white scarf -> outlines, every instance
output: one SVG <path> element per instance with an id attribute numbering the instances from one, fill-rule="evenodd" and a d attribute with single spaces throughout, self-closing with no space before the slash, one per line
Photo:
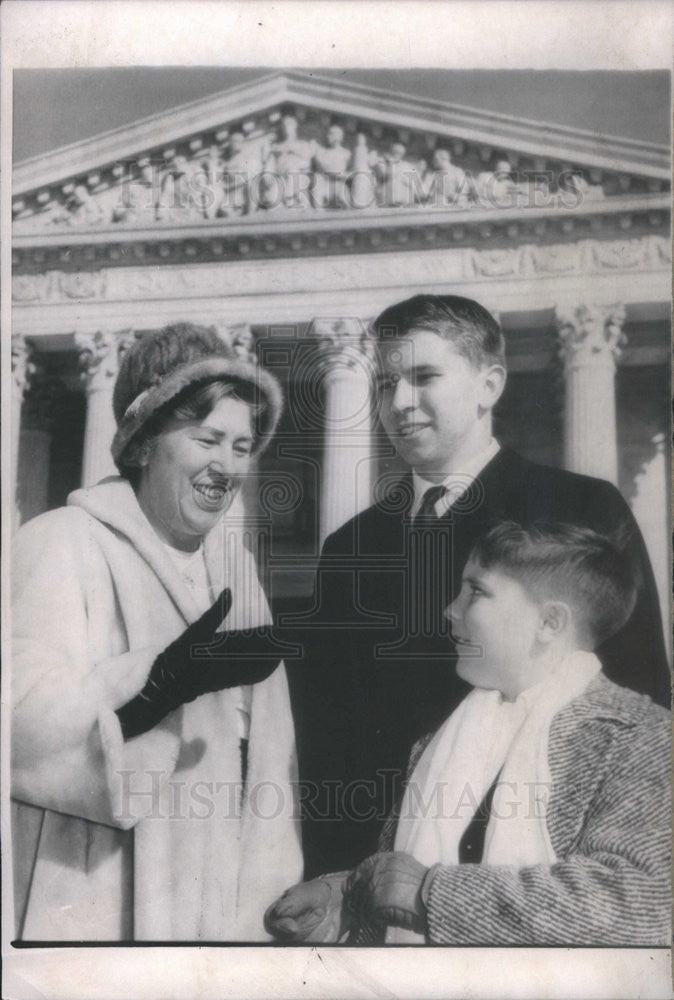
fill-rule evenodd
<path id="1" fill-rule="evenodd" d="M 570 655 L 542 682 L 523 692 L 514 702 L 506 702 L 497 690 L 474 689 L 436 733 L 414 768 L 404 795 L 393 850 L 408 852 L 424 865 L 457 865 L 460 839 L 488 790 L 500 772 L 486 833 L 482 864 L 522 866 L 540 864 L 551 865 L 557 859 L 548 834 L 546 819 L 551 780 L 548 758 L 549 729 L 553 718 L 565 705 L 582 693 L 602 666 L 594 654 L 579 651 Z M 386 939 L 388 943 L 421 942 L 424 937 L 396 928 L 389 928 Z"/>

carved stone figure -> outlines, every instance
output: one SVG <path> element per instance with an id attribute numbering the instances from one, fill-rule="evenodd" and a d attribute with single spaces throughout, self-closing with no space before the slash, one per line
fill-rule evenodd
<path id="1" fill-rule="evenodd" d="M 479 205 L 484 208 L 497 207 L 503 208 L 514 207 L 518 204 L 518 197 L 521 192 L 520 186 L 512 175 L 510 163 L 506 159 L 498 160 L 494 171 L 486 171 L 479 174 L 477 180 L 477 200 Z"/>
<path id="2" fill-rule="evenodd" d="M 463 207 L 468 204 L 469 189 L 467 177 L 464 170 L 452 163 L 450 152 L 443 148 L 435 149 L 431 168 L 424 177 L 424 192 L 428 205 L 435 207 L 443 207 L 452 206 Z"/>
<path id="3" fill-rule="evenodd" d="M 558 196 L 559 203 L 564 207 L 573 208 L 585 203 L 598 201 L 604 199 L 605 193 L 601 184 L 591 184 L 580 170 L 574 170 L 565 175 L 559 189 Z"/>
<path id="4" fill-rule="evenodd" d="M 352 156 L 352 168 L 350 184 L 350 195 L 351 203 L 354 208 L 368 208 L 375 204 L 375 183 L 372 169 L 378 158 L 376 152 L 368 150 L 367 139 L 364 133 L 359 133 Z"/>
<path id="5" fill-rule="evenodd" d="M 317 147 L 314 154 L 315 169 L 312 190 L 312 199 L 315 207 L 322 208 L 328 207 L 345 208 L 350 204 L 347 187 L 347 169 L 352 153 L 343 146 L 343 129 L 337 125 L 331 125 L 327 134 L 327 148 Z"/>
<path id="6" fill-rule="evenodd" d="M 217 208 L 217 216 L 224 217 L 247 215 L 256 211 L 260 206 L 259 188 L 263 167 L 263 153 L 259 143 L 246 142 L 243 132 L 237 131 L 231 135 L 228 148 L 228 154 L 224 161 L 222 184 L 223 196 Z"/>
<path id="7" fill-rule="evenodd" d="M 285 114 L 281 123 L 281 139 L 271 145 L 268 159 L 265 165 L 266 171 L 274 171 L 278 180 L 278 191 L 275 198 L 269 188 L 266 198 L 268 207 L 272 208 L 281 202 L 286 208 L 301 207 L 310 207 L 311 170 L 315 147 L 315 143 L 299 138 L 297 134 L 298 125 L 295 116 Z"/>
<path id="8" fill-rule="evenodd" d="M 59 204 L 52 200 L 36 218 L 43 226 L 55 225 L 61 227 L 70 227 L 81 228 L 92 227 L 105 221 L 101 205 L 90 193 L 85 184 L 77 184 L 72 192 L 66 199 L 64 204 Z"/>
<path id="9" fill-rule="evenodd" d="M 124 179 L 119 189 L 119 197 L 112 211 L 112 221 L 130 225 L 140 225 L 153 222 L 156 218 L 156 207 L 159 195 L 159 189 L 158 178 L 152 163 L 148 160 L 139 162 L 137 169 L 138 173 L 135 177 L 129 176 Z"/>
<path id="10" fill-rule="evenodd" d="M 170 162 L 161 182 L 161 191 L 157 206 L 157 220 L 175 223 L 200 220 L 207 217 L 200 199 L 193 186 L 193 171 L 191 171 L 186 156 L 176 154 Z"/>
<path id="11" fill-rule="evenodd" d="M 379 198 L 382 205 L 388 207 L 411 207 L 423 197 L 423 186 L 418 168 L 411 162 L 405 159 L 406 147 L 402 142 L 394 142 L 391 146 L 390 151 L 377 164 L 375 169 L 380 181 Z"/>
<path id="12" fill-rule="evenodd" d="M 90 227 L 103 222 L 103 213 L 100 205 L 84 184 L 77 184 L 66 205 L 70 218 L 70 225 L 78 227 Z"/>
<path id="13" fill-rule="evenodd" d="M 220 204 L 222 169 L 219 151 L 215 145 L 202 150 L 196 161 L 196 165 L 189 179 L 189 183 L 192 197 L 198 217 L 213 219 Z"/>

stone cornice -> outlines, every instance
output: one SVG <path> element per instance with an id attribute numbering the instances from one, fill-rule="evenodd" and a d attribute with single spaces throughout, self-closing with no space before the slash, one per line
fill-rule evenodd
<path id="1" fill-rule="evenodd" d="M 83 172 L 135 156 L 153 148 L 160 149 L 190 134 L 194 134 L 219 124 L 224 118 L 246 116 L 255 108 L 270 106 L 283 99 L 286 92 L 279 74 L 270 74 L 256 82 L 243 85 L 208 98 L 184 104 L 173 109 L 144 118 L 130 125 L 111 130 L 93 137 L 20 162 L 15 166 L 13 174 L 13 195 L 41 186 L 53 184 L 72 175 L 74 171 Z"/>
<path id="2" fill-rule="evenodd" d="M 334 214 L 288 213 L 281 218 L 272 216 L 256 217 L 244 221 L 218 220 L 187 226 L 156 226 L 138 229 L 116 227 L 92 232 L 75 231 L 40 233 L 13 237 L 13 267 L 17 273 L 58 268 L 64 270 L 122 266 L 146 263 L 188 263 L 228 260 L 295 257 L 455 247 L 503 248 L 504 242 L 511 248 L 531 241 L 541 245 L 592 238 L 627 238 L 653 233 L 668 233 L 670 208 L 668 194 L 634 196 L 627 196 L 582 204 L 571 210 L 556 205 L 538 208 L 465 209 L 380 209 L 370 212 L 346 211 Z"/>
<path id="3" fill-rule="evenodd" d="M 330 102 L 333 110 L 338 110 L 348 100 L 354 112 L 364 106 L 371 106 L 374 99 L 380 118 L 397 124 L 404 118 L 403 124 L 411 128 L 433 128 L 442 134 L 455 135 L 468 141 L 507 146 L 530 154 L 575 161 L 608 169 L 633 171 L 669 179 L 671 174 L 669 146 L 647 143 L 558 125 L 464 106 L 459 106 L 351 83 L 337 82 L 311 74 L 293 73 L 287 75 L 289 87 L 295 100 L 313 101 L 314 87 L 321 86 L 323 101 Z"/>
<path id="4" fill-rule="evenodd" d="M 670 153 L 665 146 L 587 132 L 439 102 L 323 78 L 304 72 L 274 73 L 259 80 L 174 109 L 17 164 L 13 176 L 13 190 L 16 195 L 143 154 L 208 131 L 234 120 L 242 123 L 248 116 L 289 103 L 419 132 L 429 131 L 437 136 L 511 150 L 517 153 L 605 170 L 670 180 Z"/>

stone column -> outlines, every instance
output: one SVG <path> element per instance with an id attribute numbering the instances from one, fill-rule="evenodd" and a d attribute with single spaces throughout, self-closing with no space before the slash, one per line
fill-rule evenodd
<path id="1" fill-rule="evenodd" d="M 13 335 L 11 342 L 12 379 L 11 416 L 11 480 L 13 493 L 16 497 L 19 457 L 21 422 L 21 413 L 24 395 L 30 378 L 36 368 L 30 360 L 30 348 L 21 335 Z"/>
<path id="2" fill-rule="evenodd" d="M 82 470 L 82 486 L 92 486 L 106 476 L 118 474 L 109 450 L 116 428 L 112 405 L 112 397 L 115 381 L 118 371 L 120 351 L 125 343 L 127 335 L 101 330 L 89 333 L 77 333 L 75 339 L 80 352 L 80 366 L 86 391 L 87 403 Z"/>
<path id="3" fill-rule="evenodd" d="M 321 544 L 328 535 L 371 503 L 373 445 L 372 439 L 373 409 L 372 380 L 373 367 L 365 323 L 357 319 L 340 319 L 315 321 L 313 331 L 319 340 L 321 358 L 319 378 L 323 379 L 325 436 L 320 495 L 320 538 Z"/>
<path id="4" fill-rule="evenodd" d="M 671 656 L 670 601 L 671 575 L 669 498 L 670 478 L 668 467 L 667 440 L 664 433 L 657 433 L 651 437 L 649 451 L 634 480 L 635 493 L 631 502 L 632 510 L 642 532 L 648 551 L 659 595 L 666 642 Z"/>
<path id="5" fill-rule="evenodd" d="M 625 312 L 623 305 L 600 306 L 596 305 L 582 305 L 567 311 L 557 309 L 557 321 L 565 370 L 565 467 L 570 470 L 602 478 L 617 484 L 618 470 L 615 389 L 615 367 L 624 340 L 623 327 Z"/>

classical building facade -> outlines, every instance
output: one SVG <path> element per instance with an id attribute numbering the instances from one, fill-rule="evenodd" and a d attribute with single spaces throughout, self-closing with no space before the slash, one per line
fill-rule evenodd
<path id="1" fill-rule="evenodd" d="M 13 186 L 13 473 L 20 521 L 63 502 L 69 490 L 114 472 L 108 450 L 114 429 L 110 397 L 121 354 L 133 336 L 181 319 L 217 325 L 225 336 L 253 337 L 260 357 L 286 384 L 287 406 L 277 441 L 263 460 L 247 501 L 248 522 L 269 529 L 266 560 L 271 586 L 284 593 L 307 593 L 321 538 L 378 495 L 399 467 L 377 424 L 367 323 L 382 307 L 419 291 L 473 296 L 499 316 L 508 342 L 509 384 L 497 417 L 499 435 L 529 457 L 609 479 L 621 487 L 643 529 L 668 615 L 670 219 L 668 148 L 543 124 L 291 72 L 276 74 L 16 165 Z"/>

